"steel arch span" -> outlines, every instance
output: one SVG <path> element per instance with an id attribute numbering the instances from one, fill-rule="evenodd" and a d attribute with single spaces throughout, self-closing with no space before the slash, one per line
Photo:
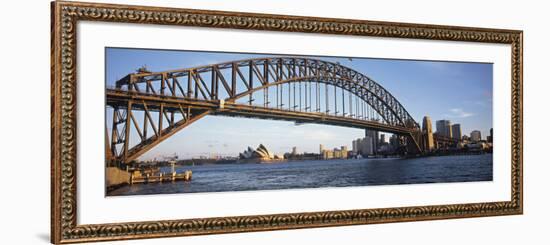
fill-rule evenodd
<path id="1" fill-rule="evenodd" d="M 108 144 L 107 157 L 108 162 L 130 162 L 182 129 L 207 115 L 226 115 L 336 125 L 374 130 L 394 133 L 406 137 L 408 152 L 421 152 L 420 141 L 420 127 L 399 101 L 382 86 L 364 74 L 337 63 L 304 57 L 267 57 L 226 62 L 170 71 L 152 72 L 142 69 L 128 75 L 117 81 L 115 87 L 106 88 L 107 107 L 111 107 L 113 111 L 111 133 L 106 135 Z"/>

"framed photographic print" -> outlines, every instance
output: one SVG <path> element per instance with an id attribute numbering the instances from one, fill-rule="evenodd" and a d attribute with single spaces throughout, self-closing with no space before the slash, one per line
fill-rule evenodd
<path id="1" fill-rule="evenodd" d="M 522 178 L 522 31 L 310 17 L 90 3 L 56 1 L 51 4 L 52 18 L 52 188 L 51 243 L 67 243 L 303 228 L 521 214 L 523 209 Z"/>

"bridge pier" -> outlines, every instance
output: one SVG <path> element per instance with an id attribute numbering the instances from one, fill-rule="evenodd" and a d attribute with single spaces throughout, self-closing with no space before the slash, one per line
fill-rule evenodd
<path id="1" fill-rule="evenodd" d="M 407 150 L 408 154 L 422 154 L 424 150 L 421 145 L 422 135 L 421 131 L 417 131 L 419 132 L 414 132 L 409 134 L 406 138 L 407 138 Z"/>

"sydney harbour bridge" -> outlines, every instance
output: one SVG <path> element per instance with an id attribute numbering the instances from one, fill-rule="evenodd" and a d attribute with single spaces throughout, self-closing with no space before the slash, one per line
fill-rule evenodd
<path id="1" fill-rule="evenodd" d="M 106 106 L 111 109 L 113 114 L 110 131 L 106 133 L 107 162 L 110 164 L 129 163 L 182 129 L 208 115 L 218 115 L 292 121 L 299 123 L 311 123 L 343 126 L 390 133 L 398 135 L 407 154 L 418 154 L 424 152 L 422 141 L 422 133 L 419 125 L 396 98 L 378 83 L 361 73 L 338 63 L 303 57 L 267 57 L 232 61 L 169 71 L 153 72 L 141 69 L 118 80 L 114 86 L 106 88 Z"/>

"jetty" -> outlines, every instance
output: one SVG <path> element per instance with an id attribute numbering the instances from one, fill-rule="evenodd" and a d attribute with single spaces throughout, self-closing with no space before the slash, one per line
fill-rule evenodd
<path id="1" fill-rule="evenodd" d="M 169 173 L 147 174 L 143 175 L 138 172 L 137 173 L 139 174 L 134 174 L 130 175 L 130 177 L 129 184 L 133 185 L 134 184 L 153 183 L 160 182 L 164 182 L 187 181 L 191 181 L 192 177 L 192 171 L 188 170 L 186 172 L 180 173 L 173 172 Z"/>
<path id="2" fill-rule="evenodd" d="M 146 169 L 134 169 L 132 170 L 127 168 L 126 170 L 115 167 L 108 167 L 106 171 L 106 182 L 108 190 L 112 190 L 120 187 L 126 185 L 142 184 L 155 183 L 172 182 L 181 181 L 192 181 L 192 170 L 187 170 L 181 173 L 177 173 L 175 170 L 175 161 L 171 161 L 171 166 L 172 168 L 170 172 L 161 172 L 159 167 L 157 167 Z"/>

